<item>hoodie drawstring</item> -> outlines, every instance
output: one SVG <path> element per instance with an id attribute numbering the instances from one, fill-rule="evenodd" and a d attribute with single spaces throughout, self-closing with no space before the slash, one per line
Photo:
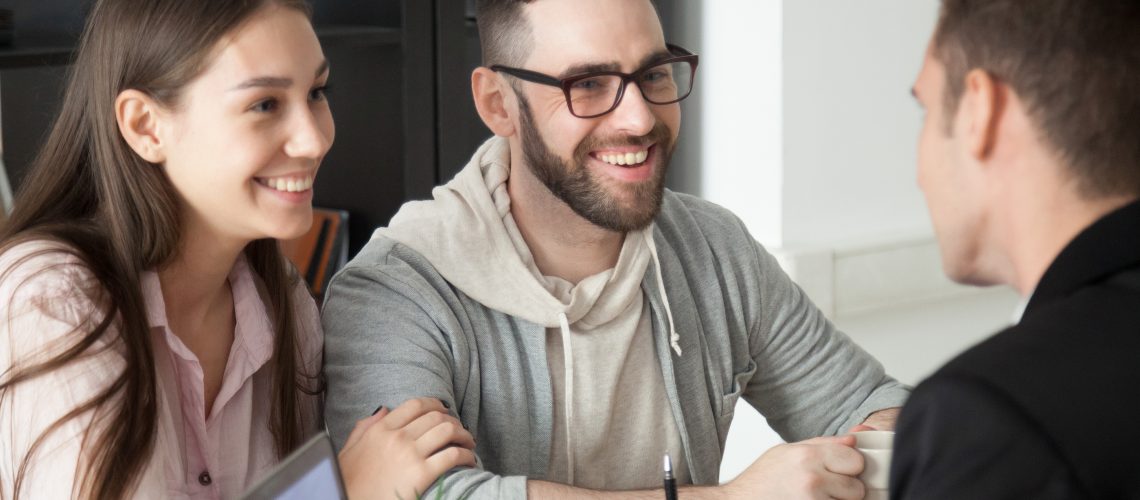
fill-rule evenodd
<path id="1" fill-rule="evenodd" d="M 564 406 L 567 460 L 568 484 L 574 485 L 574 455 L 573 434 L 571 424 L 573 420 L 573 410 L 574 366 L 569 323 L 565 312 L 558 313 L 563 347 L 565 386 Z"/>
<path id="2" fill-rule="evenodd" d="M 665 289 L 660 260 L 656 248 L 651 231 L 645 237 L 653 262 L 653 266 L 656 274 L 658 291 L 662 300 L 668 321 L 670 345 L 678 357 L 682 356 L 682 351 L 679 342 L 679 334 L 676 332 L 668 297 Z"/>
<path id="3" fill-rule="evenodd" d="M 574 408 L 574 365 L 571 334 L 568 317 L 565 312 L 559 312 L 558 317 L 563 350 L 564 370 L 565 383 L 564 402 L 565 429 L 567 442 L 566 446 L 567 462 L 567 483 L 573 486 L 575 465 L 574 460 L 574 435 L 572 427 Z M 683 354 L 679 342 L 679 335 L 676 331 L 669 301 L 664 285 L 664 281 L 660 262 L 651 231 L 647 231 L 645 238 L 651 256 L 656 277 L 658 292 L 664 305 L 669 331 L 670 346 L 679 358 Z"/>

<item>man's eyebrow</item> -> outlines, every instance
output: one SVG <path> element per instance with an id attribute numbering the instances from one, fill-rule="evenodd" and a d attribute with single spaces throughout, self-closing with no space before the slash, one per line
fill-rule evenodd
<path id="1" fill-rule="evenodd" d="M 558 78 L 562 79 L 586 73 L 601 72 L 621 72 L 621 65 L 616 62 L 608 62 L 606 63 L 584 63 L 571 66 L 559 74 Z M 644 68 L 658 61 L 666 59 L 675 55 L 667 50 L 662 50 L 650 54 L 642 58 L 638 64 L 637 69 Z"/>
<path id="2" fill-rule="evenodd" d="M 639 63 L 638 68 L 644 68 L 656 62 L 667 59 L 674 56 L 674 54 L 667 50 L 660 50 L 662 51 L 655 52 L 644 57 Z"/>
<path id="3" fill-rule="evenodd" d="M 603 72 L 619 72 L 621 68 L 619 63 L 614 62 L 606 63 L 582 63 L 571 66 L 566 69 L 559 74 L 557 78 L 562 79 L 586 73 Z"/>
<path id="4" fill-rule="evenodd" d="M 917 91 L 916 87 L 911 87 L 910 89 L 910 93 L 914 99 L 919 100 L 920 100 Z"/>
<path id="5" fill-rule="evenodd" d="M 260 88 L 264 87 L 271 88 L 289 88 L 294 82 L 291 78 L 271 76 L 266 76 L 262 77 L 256 77 L 245 81 L 230 90 L 242 90 L 252 88 Z M 319 77 L 325 73 L 329 68 L 329 61 L 323 60 L 315 72 L 315 77 Z"/>

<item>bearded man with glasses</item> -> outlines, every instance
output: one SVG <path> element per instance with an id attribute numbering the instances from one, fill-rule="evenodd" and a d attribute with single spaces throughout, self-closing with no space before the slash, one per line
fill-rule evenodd
<path id="1" fill-rule="evenodd" d="M 392 407 L 412 397 L 438 397 L 475 436 L 480 468 L 449 472 L 426 494 L 446 498 L 548 498 L 589 495 L 622 498 L 660 498 L 661 457 L 668 452 L 686 498 L 863 498 L 862 461 L 850 437 L 833 437 L 852 428 L 890 429 L 908 391 L 826 320 L 733 214 L 708 202 L 664 189 L 664 179 L 680 128 L 680 102 L 693 91 L 699 56 L 666 42 L 651 0 L 479 0 L 477 14 L 485 66 L 472 72 L 472 90 L 477 111 L 494 134 L 455 178 L 433 192 L 433 200 L 407 203 L 331 284 L 324 309 L 327 391 L 326 416 L 334 441 L 343 443 L 353 423 L 382 405 Z M 719 467 L 736 402 L 743 396 L 790 444 L 772 448 L 737 479 L 719 486 Z"/>

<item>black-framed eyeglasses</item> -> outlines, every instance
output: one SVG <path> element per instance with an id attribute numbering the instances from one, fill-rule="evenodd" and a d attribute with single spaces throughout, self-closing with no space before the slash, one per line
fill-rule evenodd
<path id="1" fill-rule="evenodd" d="M 613 111 L 621 102 L 629 82 L 636 82 L 645 100 L 650 103 L 660 105 L 676 103 L 686 98 L 692 91 L 699 56 L 677 45 L 666 44 L 672 56 L 653 62 L 629 74 L 611 71 L 588 72 L 560 78 L 529 70 L 498 65 L 491 65 L 490 70 L 507 74 L 525 81 L 562 88 L 570 113 L 579 118 L 595 118 Z"/>

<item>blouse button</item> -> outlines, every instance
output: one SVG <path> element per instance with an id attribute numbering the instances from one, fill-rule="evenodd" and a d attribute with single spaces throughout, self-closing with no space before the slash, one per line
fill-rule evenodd
<path id="1" fill-rule="evenodd" d="M 206 486 L 210 485 L 212 483 L 212 479 L 208 471 L 203 471 L 198 477 L 198 481 L 201 485 Z"/>

